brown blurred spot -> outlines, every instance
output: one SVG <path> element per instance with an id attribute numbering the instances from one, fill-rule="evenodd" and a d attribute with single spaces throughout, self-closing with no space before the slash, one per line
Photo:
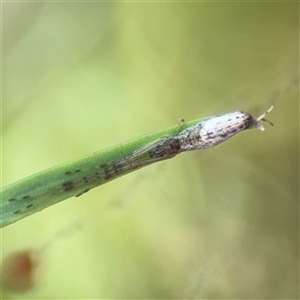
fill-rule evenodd
<path id="1" fill-rule="evenodd" d="M 2 278 L 1 283 L 3 288 L 14 292 L 21 293 L 25 292 L 31 289 L 35 286 L 35 274 L 37 266 L 36 256 L 36 252 L 32 250 L 25 250 L 23 251 L 15 252 L 3 259 L 2 264 Z"/>

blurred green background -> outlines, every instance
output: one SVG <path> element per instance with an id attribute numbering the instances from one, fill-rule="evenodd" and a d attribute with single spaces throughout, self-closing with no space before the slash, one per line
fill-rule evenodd
<path id="1" fill-rule="evenodd" d="M 2 259 L 17 251 L 29 249 L 38 255 L 37 267 L 32 270 L 33 286 L 24 294 L 6 290 L 3 297 L 16 299 L 163 298 L 299 298 L 299 91 L 298 87 L 299 53 L 299 2 L 244 3 L 240 2 L 200 3 L 165 2 L 141 3 L 7 3 L 2 3 L 3 40 L 2 57 L 2 184 L 5 185 L 44 169 L 108 147 L 143 134 L 176 124 L 181 117 L 189 120 L 240 109 L 258 115 L 275 102 L 275 109 L 268 118 L 275 123 L 274 128 L 265 123 L 266 132 L 248 131 L 215 148 L 192 153 L 185 153 L 171 160 L 150 166 L 96 189 L 81 197 L 68 200 L 2 229 Z"/>

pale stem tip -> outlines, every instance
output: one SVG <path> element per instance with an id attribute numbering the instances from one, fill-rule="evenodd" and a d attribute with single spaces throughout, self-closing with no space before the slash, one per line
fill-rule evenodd
<path id="1" fill-rule="evenodd" d="M 272 111 L 275 106 L 275 104 L 271 104 L 273 105 L 266 111 L 256 119 L 257 124 L 257 128 L 261 130 L 262 131 L 266 130 L 265 129 L 259 122 L 259 121 L 263 121 L 268 123 L 273 126 L 274 126 L 274 124 L 268 120 L 264 118 L 266 117 L 264 116 L 266 116 Z"/>

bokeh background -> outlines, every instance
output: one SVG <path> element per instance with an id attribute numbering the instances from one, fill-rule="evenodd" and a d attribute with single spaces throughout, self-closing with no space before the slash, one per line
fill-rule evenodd
<path id="1" fill-rule="evenodd" d="M 30 256 L 34 263 L 19 271 L 26 280 L 20 288 L 17 273 L 3 284 L 3 298 L 19 299 L 186 298 L 299 298 L 299 3 L 295 2 L 209 2 L 153 2 L 79 3 L 65 2 L 7 3 L 2 5 L 2 184 L 6 185 L 34 173 L 155 130 L 174 125 L 182 118 L 188 120 L 236 110 L 243 110 L 258 115 L 275 102 L 277 106 L 268 118 L 274 123 L 274 128 L 267 124 L 264 132 L 254 130 L 242 133 L 214 149 L 182 154 L 173 159 L 150 166 L 100 187 L 81 197 L 69 199 L 2 229 L 2 259 L 4 267 L 8 257 L 20 253 Z"/>

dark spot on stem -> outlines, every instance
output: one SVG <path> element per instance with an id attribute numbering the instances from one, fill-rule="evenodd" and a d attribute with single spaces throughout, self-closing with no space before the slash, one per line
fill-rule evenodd
<path id="1" fill-rule="evenodd" d="M 119 173 L 118 166 L 117 168 L 116 164 L 113 164 L 112 166 L 116 175 L 117 174 Z"/>
<path id="2" fill-rule="evenodd" d="M 69 186 L 65 188 L 65 191 L 68 191 L 74 189 L 74 186 Z"/>
<path id="3" fill-rule="evenodd" d="M 78 197 L 85 193 L 86 193 L 91 189 L 87 189 L 82 192 L 76 195 L 75 197 Z"/>
<path id="4" fill-rule="evenodd" d="M 64 183 L 63 184 L 64 190 L 67 191 L 74 189 L 75 187 L 73 183 L 73 181 L 68 181 Z"/>
<path id="5" fill-rule="evenodd" d="M 72 181 L 68 181 L 64 183 L 63 182 L 63 186 L 67 186 L 72 185 Z"/>

